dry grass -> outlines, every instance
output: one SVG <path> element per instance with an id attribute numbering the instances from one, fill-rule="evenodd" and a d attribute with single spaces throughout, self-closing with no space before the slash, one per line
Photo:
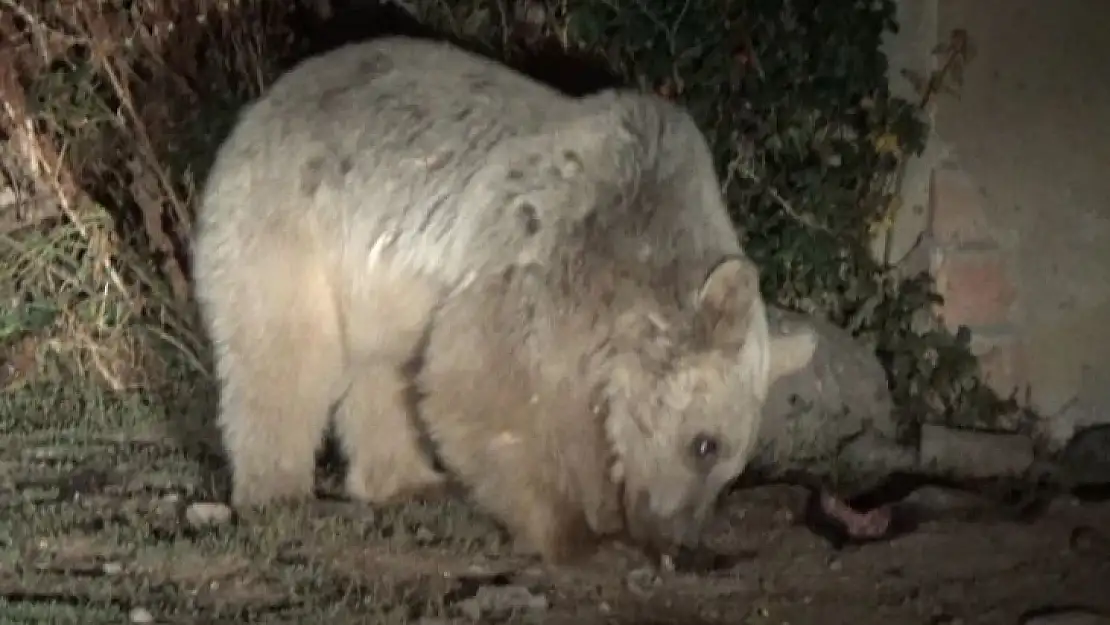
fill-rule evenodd
<path id="1" fill-rule="evenodd" d="M 182 357 L 197 371 L 205 371 L 204 349 L 191 302 L 187 261 L 194 200 L 209 158 L 240 103 L 258 94 L 294 44 L 288 18 L 298 12 L 326 13 L 326 5 L 316 2 L 272 2 L 265 0 L 174 0 L 112 1 L 0 0 L 0 159 L 7 181 L 0 180 L 0 311 L 0 344 L 8 346 L 8 381 L 25 378 L 31 362 L 41 366 L 45 353 L 57 354 L 82 377 L 93 371 L 111 390 L 122 391 L 146 384 L 167 352 Z M 155 347 L 170 344 L 170 352 Z"/>

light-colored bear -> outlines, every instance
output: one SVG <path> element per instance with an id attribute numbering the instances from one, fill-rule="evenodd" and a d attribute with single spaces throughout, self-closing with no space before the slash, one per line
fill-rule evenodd
<path id="1" fill-rule="evenodd" d="M 726 255 L 705 267 L 705 277 L 688 292 L 651 263 L 625 263 L 604 252 L 604 231 L 585 231 L 578 241 L 569 241 L 548 265 L 506 269 L 500 276 L 490 276 L 450 299 L 435 317 L 419 376 L 419 420 L 442 462 L 466 485 L 477 503 L 502 521 L 516 538 L 519 547 L 557 564 L 589 555 L 602 540 L 614 538 L 642 546 L 657 554 L 697 545 L 720 492 L 742 472 L 754 450 L 768 381 L 802 367 L 812 354 L 811 334 L 783 336 L 771 347 L 755 267 L 743 257 Z"/>
<path id="2" fill-rule="evenodd" d="M 536 439 L 554 445 L 608 443 L 627 518 L 672 517 L 672 536 L 686 536 L 679 512 L 700 519 L 710 493 L 744 465 L 768 385 L 777 372 L 772 353 L 806 353 L 806 336 L 781 350 L 771 344 L 754 268 L 744 256 L 728 217 L 706 141 L 685 110 L 652 95 L 613 89 L 582 98 L 567 97 L 495 62 L 442 43 L 397 37 L 347 46 L 305 61 L 284 75 L 245 110 L 219 152 L 202 195 L 193 252 L 194 281 L 204 324 L 213 345 L 220 388 L 220 425 L 232 472 L 232 504 L 239 506 L 312 496 L 315 456 L 332 414 L 349 465 L 345 489 L 352 498 L 377 504 L 438 487 L 445 481 L 419 445 L 410 391 L 413 359 L 423 356 L 436 367 L 428 380 L 442 380 L 442 397 L 458 397 L 472 358 L 505 352 L 504 337 L 477 328 L 455 345 L 446 329 L 426 348 L 430 330 L 440 322 L 455 329 L 484 314 L 472 306 L 451 313 L 450 303 L 477 291 L 489 293 L 491 311 L 564 352 L 541 371 L 530 368 L 539 351 L 514 352 L 472 392 L 516 375 L 535 376 L 524 384 L 545 393 L 576 377 L 563 398 L 584 411 L 565 423 L 602 423 L 605 436 L 591 440 L 585 433 Z M 471 410 L 497 398 L 477 400 L 447 419 L 488 419 L 488 432 L 525 413 L 512 395 L 501 414 Z M 540 300 L 549 318 L 523 322 L 511 315 L 523 305 L 518 296 Z M 691 445 L 717 460 L 696 470 L 673 465 Z M 601 337 L 615 342 L 604 360 L 579 352 Z M 578 454 L 564 447 L 536 456 L 537 463 L 558 454 Z M 489 280 L 521 281 L 500 294 Z M 704 433 L 691 431 L 692 423 L 713 426 Z M 562 314 L 564 304 L 578 307 L 570 318 Z M 534 412 L 526 429 L 544 424 Z"/>

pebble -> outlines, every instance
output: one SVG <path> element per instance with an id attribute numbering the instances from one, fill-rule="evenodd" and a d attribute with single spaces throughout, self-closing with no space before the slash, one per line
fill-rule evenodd
<path id="1" fill-rule="evenodd" d="M 123 568 L 122 564 L 115 562 L 106 562 L 101 565 L 102 571 L 105 575 L 117 575 L 122 572 Z"/>
<path id="2" fill-rule="evenodd" d="M 230 507 L 222 503 L 208 502 L 197 502 L 188 506 L 185 513 L 185 517 L 188 524 L 195 528 L 223 525 L 229 522 L 232 516 L 232 511 Z"/>
<path id="3" fill-rule="evenodd" d="M 626 578 L 626 584 L 631 592 L 641 597 L 646 597 L 652 594 L 653 590 L 661 585 L 662 581 L 656 570 L 651 567 L 640 567 L 629 572 Z"/>
<path id="4" fill-rule="evenodd" d="M 475 596 L 460 602 L 457 607 L 464 615 L 474 621 L 478 621 L 498 617 L 515 610 L 524 610 L 533 612 L 546 611 L 549 606 L 546 596 L 534 593 L 522 586 L 509 585 L 505 586 L 483 586 L 479 588 Z"/>
<path id="5" fill-rule="evenodd" d="M 432 543 L 436 537 L 434 533 L 429 529 L 421 525 L 415 532 L 415 539 L 418 544 L 425 544 Z"/>
<path id="6" fill-rule="evenodd" d="M 140 624 L 154 623 L 154 618 L 150 611 L 142 607 L 134 607 L 129 614 L 129 619 L 131 623 Z"/>

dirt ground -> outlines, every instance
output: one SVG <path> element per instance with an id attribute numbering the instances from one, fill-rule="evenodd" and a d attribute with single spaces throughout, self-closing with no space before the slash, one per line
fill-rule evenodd
<path id="1" fill-rule="evenodd" d="M 181 453 L 154 406 L 137 398 L 108 402 L 90 399 L 75 388 L 56 388 L 49 397 L 23 392 L 0 394 L 0 615 L 6 623 L 423 623 L 427 625 L 465 622 L 618 624 L 747 623 L 833 625 L 1019 623 L 1025 613 L 1046 607 L 1079 604 L 1110 612 L 1110 504 L 1060 504 L 1034 524 L 933 522 L 893 542 L 838 550 L 791 520 L 802 501 L 801 491 L 786 487 L 764 487 L 735 492 L 727 501 L 712 542 L 735 566 L 708 574 L 654 574 L 612 555 L 579 570 L 549 570 L 508 554 L 508 542 L 486 518 L 458 502 L 375 511 L 338 501 L 272 511 L 262 517 L 222 519 L 223 507 L 192 505 L 212 497 L 212 488 L 198 462 Z"/>

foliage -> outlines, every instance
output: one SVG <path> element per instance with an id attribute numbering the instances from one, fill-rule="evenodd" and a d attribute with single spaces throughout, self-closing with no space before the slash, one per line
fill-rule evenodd
<path id="1" fill-rule="evenodd" d="M 787 0 L 532 0 L 517 3 L 412 1 L 403 6 L 422 23 L 512 62 L 528 51 L 553 49 L 588 57 L 628 82 L 673 98 L 688 106 L 710 139 L 734 217 L 748 251 L 762 268 L 764 292 L 778 305 L 825 316 L 873 344 L 887 368 L 894 396 L 909 425 L 926 419 L 987 424 L 1012 408 L 980 385 L 964 336 L 951 336 L 929 318 L 935 296 L 928 276 L 909 276 L 873 258 L 870 243 L 893 219 L 899 167 L 922 147 L 924 132 L 917 105 L 891 96 L 886 85 L 887 64 L 879 46 L 883 34 L 895 28 L 893 1 Z M 51 334 L 53 344 L 79 334 L 90 344 L 140 326 L 169 341 L 203 372 L 204 350 L 188 293 L 187 248 L 195 193 L 215 148 L 243 101 L 258 94 L 287 62 L 311 47 L 293 25 L 322 22 L 339 3 L 191 0 L 160 0 L 56 3 L 51 0 L 0 0 L 0 127 L 9 142 L 1 152 L 12 186 L 31 207 L 48 198 L 44 210 L 27 210 L 14 225 L 0 218 L 0 265 L 13 309 L 0 316 L 0 340 L 10 345 L 26 335 Z M 84 243 L 63 248 L 49 241 L 74 239 Z M 115 367 L 96 365 L 110 379 Z"/>
<path id="2" fill-rule="evenodd" d="M 899 170 L 907 158 L 923 150 L 926 129 L 919 106 L 946 86 L 939 73 L 922 85 L 921 102 L 908 102 L 889 93 L 887 60 L 880 47 L 884 33 L 897 31 L 893 0 L 844 3 L 836 0 L 714 0 L 706 2 L 655 0 L 567 0 L 555 6 L 533 3 L 532 10 L 504 16 L 489 6 L 457 6 L 447 17 L 439 4 L 427 4 L 419 17 L 449 29 L 463 39 L 488 42 L 488 50 L 510 59 L 545 38 L 556 39 L 564 50 L 596 57 L 628 82 L 677 100 L 689 108 L 710 140 L 736 224 L 748 252 L 761 266 L 764 293 L 776 305 L 826 317 L 876 348 L 906 426 L 925 420 L 992 426 L 1014 411 L 1014 402 L 1002 400 L 980 381 L 976 358 L 971 355 L 966 332 L 953 336 L 930 313 L 939 299 L 927 274 L 906 276 L 899 266 L 875 260 L 871 242 L 891 225 L 897 207 Z"/>
<path id="3" fill-rule="evenodd" d="M 145 2 L 71 2 L 0 0 L 0 155 L 15 208 L 0 219 L 0 293 L 11 306 L 0 317 L 0 341 L 28 346 L 27 337 L 36 338 L 22 362 L 43 361 L 47 352 L 69 353 L 76 376 L 94 370 L 116 391 L 147 385 L 156 343 L 168 343 L 198 369 L 203 370 L 204 343 L 196 329 L 185 262 L 192 220 L 193 198 L 222 127 L 229 125 L 232 113 L 213 114 L 255 96 L 276 73 L 276 62 L 291 46 L 285 20 L 299 5 L 245 0 L 232 3 L 207 0 L 149 0 Z"/>

